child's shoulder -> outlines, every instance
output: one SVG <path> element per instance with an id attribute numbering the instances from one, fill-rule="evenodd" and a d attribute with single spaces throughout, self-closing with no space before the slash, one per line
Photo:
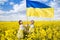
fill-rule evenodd
<path id="1" fill-rule="evenodd" d="M 24 26 L 22 23 L 20 26 Z"/>

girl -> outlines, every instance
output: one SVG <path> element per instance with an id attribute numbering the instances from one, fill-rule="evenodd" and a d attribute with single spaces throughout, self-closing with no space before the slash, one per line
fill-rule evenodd
<path id="1" fill-rule="evenodd" d="M 30 26 L 29 31 L 30 33 L 34 32 L 34 20 L 31 20 L 31 24 L 28 26 Z"/>
<path id="2" fill-rule="evenodd" d="M 19 20 L 19 29 L 17 35 L 18 39 L 24 38 L 24 32 L 25 28 L 24 28 L 22 20 Z"/>

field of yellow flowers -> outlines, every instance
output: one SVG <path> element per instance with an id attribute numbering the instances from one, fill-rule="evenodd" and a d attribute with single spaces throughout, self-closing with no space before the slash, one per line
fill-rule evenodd
<path id="1" fill-rule="evenodd" d="M 60 21 L 35 21 L 35 25 L 34 23 L 35 27 L 34 31 L 35 30 L 34 32 L 30 34 L 29 34 L 24 35 L 27 36 L 23 39 L 20 40 L 60 40 Z M 18 29 L 19 29 L 19 25 L 17 21 L 4 22 L 1 21 L 0 24 L 0 40 L 18 40 L 17 35 L 16 37 L 17 33 Z M 23 22 L 24 25 L 27 24 L 27 22 Z M 28 23 L 29 24 L 29 21 Z"/>

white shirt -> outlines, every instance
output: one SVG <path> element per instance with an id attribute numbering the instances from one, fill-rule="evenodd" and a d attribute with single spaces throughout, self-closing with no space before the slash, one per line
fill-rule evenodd
<path id="1" fill-rule="evenodd" d="M 24 24 L 21 24 L 19 30 L 24 30 L 25 29 L 23 25 Z"/>
<path id="2" fill-rule="evenodd" d="M 32 24 L 29 25 L 31 26 L 29 27 L 34 28 L 34 25 Z"/>

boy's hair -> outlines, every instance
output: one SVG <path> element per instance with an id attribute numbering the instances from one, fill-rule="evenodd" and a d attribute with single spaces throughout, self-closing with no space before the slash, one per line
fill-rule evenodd
<path id="1" fill-rule="evenodd" d="M 23 21 L 21 20 L 19 20 L 19 25 L 20 23 L 21 22 Z"/>
<path id="2" fill-rule="evenodd" d="M 35 20 L 30 20 L 33 21 Z"/>

